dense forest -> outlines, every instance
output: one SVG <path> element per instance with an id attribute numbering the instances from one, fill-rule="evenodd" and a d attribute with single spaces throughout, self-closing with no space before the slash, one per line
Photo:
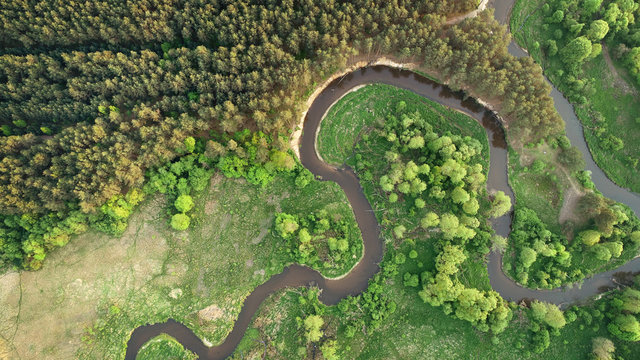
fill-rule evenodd
<path id="1" fill-rule="evenodd" d="M 510 37 L 488 12 L 454 26 L 444 26 L 446 15 L 462 13 L 476 6 L 476 1 L 452 2 L 427 2 L 401 1 L 385 3 L 367 1 L 347 2 L 247 2 L 235 1 L 200 4 L 196 1 L 150 3 L 119 2 L 106 7 L 99 3 L 70 6 L 55 2 L 12 2 L 2 6 L 2 43 L 5 55 L 0 55 L 0 119 L 4 136 L 0 136 L 0 202 L 3 212 L 1 253 L 3 261 L 16 264 L 29 263 L 35 255 L 65 242 L 44 240 L 51 234 L 72 234 L 86 229 L 84 218 L 99 213 L 101 207 L 144 185 L 146 171 L 186 153 L 184 141 L 189 137 L 209 138 L 209 132 L 230 133 L 246 128 L 259 129 L 278 140 L 269 145 L 281 152 L 289 146 L 276 135 L 290 132 L 305 95 L 314 83 L 355 59 L 369 59 L 385 55 L 418 62 L 442 75 L 448 82 L 497 103 L 513 131 L 534 139 L 560 131 L 562 122 L 554 110 L 539 68 L 529 59 L 516 60 L 505 51 Z"/>

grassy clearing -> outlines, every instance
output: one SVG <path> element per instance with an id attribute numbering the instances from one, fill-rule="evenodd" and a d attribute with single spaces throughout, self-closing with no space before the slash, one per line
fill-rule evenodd
<path id="1" fill-rule="evenodd" d="M 563 196 L 565 191 L 570 185 L 567 177 L 556 164 L 555 158 L 558 152 L 545 145 L 534 148 L 524 148 L 520 154 L 512 149 L 509 150 L 509 180 L 516 198 L 516 206 L 523 206 L 534 210 L 545 224 L 548 229 L 556 233 L 562 233 L 562 228 L 559 222 L 559 215 L 563 202 Z M 545 167 L 541 172 L 536 172 L 530 169 L 534 159 L 544 161 Z"/>
<path id="2" fill-rule="evenodd" d="M 197 355 L 187 350 L 173 338 L 165 334 L 162 334 L 146 343 L 140 350 L 137 357 L 138 360 L 155 360 L 159 359 L 172 360 L 194 360 L 198 358 Z"/>
<path id="3" fill-rule="evenodd" d="M 128 229 L 121 238 L 113 238 L 95 233 L 88 233 L 72 240 L 68 246 L 53 254 L 43 269 L 37 272 L 7 273 L 0 278 L 0 335 L 9 341 L 13 352 L 11 358 L 32 359 L 80 358 L 85 359 L 121 359 L 130 333 L 138 325 L 163 321 L 170 317 L 186 324 L 206 341 L 215 344 L 223 340 L 232 327 L 245 297 L 258 285 L 284 268 L 287 259 L 284 246 L 270 233 L 275 212 L 306 213 L 327 207 L 350 218 L 355 228 L 355 220 L 344 194 L 336 184 L 314 181 L 302 190 L 296 188 L 293 177 L 278 176 L 273 184 L 261 189 L 242 180 L 231 180 L 218 175 L 212 178 L 211 186 L 196 198 L 191 228 L 183 233 L 170 230 L 167 204 L 161 196 L 147 200 L 132 217 Z"/>
<path id="4" fill-rule="evenodd" d="M 325 161 L 333 165 L 340 165 L 346 162 L 351 156 L 353 152 L 353 147 L 361 134 L 366 134 L 377 121 L 383 121 L 395 108 L 395 104 L 400 101 L 405 101 L 407 105 L 406 112 L 419 112 L 422 116 L 427 117 L 438 132 L 450 131 L 455 134 L 462 134 L 477 138 L 486 138 L 484 129 L 473 119 L 465 115 L 429 100 L 410 91 L 384 84 L 372 84 L 348 94 L 331 108 L 323 121 L 318 134 L 318 151 Z M 488 157 L 483 164 L 484 169 L 488 169 Z M 488 154 L 488 143 L 485 148 Z"/>
<path id="5" fill-rule="evenodd" d="M 593 95 L 588 96 L 586 105 L 573 102 L 576 114 L 584 126 L 585 137 L 595 161 L 613 181 L 622 186 L 640 193 L 640 178 L 636 175 L 640 166 L 638 162 L 640 151 L 640 128 L 635 120 L 640 112 L 640 95 L 639 86 L 629 76 L 618 61 L 610 54 L 601 54 L 594 59 L 585 63 L 583 67 L 583 78 L 592 82 Z M 542 29 L 544 14 L 540 8 L 545 2 L 540 0 L 533 1 L 517 0 L 514 6 L 510 23 L 513 35 L 518 44 L 529 50 L 531 55 L 543 68 L 546 75 L 561 91 L 566 92 L 568 88 L 557 73 L 563 68 L 558 56 L 550 58 L 543 53 L 543 46 L 536 48 L 533 43 L 537 42 L 542 45 L 549 39 L 553 39 L 553 27 L 546 31 Z M 625 147 L 621 150 L 615 151 L 605 147 L 606 139 L 610 134 L 623 140 Z M 608 51 L 618 45 L 609 41 L 603 51 Z M 612 58 L 612 67 L 606 63 L 605 55 Z"/>

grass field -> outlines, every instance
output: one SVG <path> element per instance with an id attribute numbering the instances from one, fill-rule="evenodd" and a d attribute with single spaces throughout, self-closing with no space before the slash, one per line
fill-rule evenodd
<path id="1" fill-rule="evenodd" d="M 240 180 L 231 180 L 216 174 L 211 181 L 211 186 L 196 198 L 192 227 L 186 232 L 174 232 L 168 225 L 167 205 L 162 197 L 149 198 L 134 214 L 124 235 L 115 239 L 98 233 L 88 233 L 74 239 L 65 247 L 53 254 L 42 270 L 36 272 L 8 273 L 0 276 L 0 335 L 8 341 L 12 358 L 29 359 L 122 359 L 130 332 L 138 325 L 163 321 L 170 317 L 186 324 L 207 342 L 215 344 L 221 341 L 231 329 L 245 297 L 256 287 L 285 266 L 285 248 L 271 231 L 274 214 L 280 211 L 304 214 L 327 207 L 350 218 L 355 228 L 355 220 L 343 192 L 336 184 L 316 181 L 300 191 L 291 177 L 279 176 L 273 184 L 262 189 Z"/>
<path id="2" fill-rule="evenodd" d="M 585 63 L 583 67 L 583 78 L 592 82 L 593 94 L 588 96 L 585 104 L 573 103 L 577 115 L 584 127 L 585 137 L 596 162 L 615 183 L 640 193 L 640 177 L 636 176 L 639 169 L 638 160 L 640 156 L 640 128 L 635 120 L 640 112 L 640 86 L 631 79 L 624 68 L 610 53 L 598 55 L 595 59 Z M 513 35 L 518 44 L 529 50 L 532 57 L 542 66 L 547 77 L 563 92 L 567 91 L 568 87 L 557 74 L 564 67 L 558 57 L 549 58 L 542 52 L 543 47 L 535 48 L 534 43 L 544 44 L 547 39 L 553 39 L 553 29 L 542 31 L 544 14 L 540 8 L 545 2 L 541 0 L 528 1 L 517 0 L 514 6 L 510 23 Z M 606 148 L 603 141 L 609 134 L 624 140 L 624 149 L 616 151 Z M 611 49 L 616 45 L 609 41 L 603 51 Z M 598 121 L 594 111 L 601 114 L 602 120 Z"/>

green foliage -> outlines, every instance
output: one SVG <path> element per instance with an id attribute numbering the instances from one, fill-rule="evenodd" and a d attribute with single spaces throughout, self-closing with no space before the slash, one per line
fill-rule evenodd
<path id="1" fill-rule="evenodd" d="M 175 200 L 174 205 L 177 210 L 182 213 L 184 213 L 188 212 L 193 208 L 194 204 L 192 197 L 190 195 L 182 194 Z"/>
<path id="2" fill-rule="evenodd" d="M 601 235 L 598 231 L 592 230 L 585 230 L 578 235 L 582 242 L 587 246 L 592 246 L 599 242 L 600 240 Z"/>
<path id="3" fill-rule="evenodd" d="M 499 191 L 494 194 L 493 199 L 491 203 L 491 209 L 488 214 L 490 217 L 497 218 L 502 216 L 511 210 L 511 198 L 502 191 Z"/>
<path id="4" fill-rule="evenodd" d="M 187 350 L 173 338 L 167 335 L 161 335 L 146 343 L 140 350 L 136 358 L 139 360 L 154 360 L 162 358 L 162 359 L 175 360 L 194 360 L 198 357 L 193 353 Z"/>
<path id="5" fill-rule="evenodd" d="M 190 223 L 190 217 L 187 215 L 183 213 L 177 213 L 172 216 L 171 221 L 171 227 L 176 230 L 181 231 L 185 230 L 189 227 Z"/>
<path id="6" fill-rule="evenodd" d="M 287 244 L 286 250 L 290 260 L 298 263 L 325 270 L 345 269 L 357 259 L 357 255 L 363 250 L 360 235 L 350 230 L 355 224 L 344 219 L 342 214 L 329 214 L 327 208 L 304 216 L 284 213 L 277 213 L 274 227 L 275 231 Z"/>
<path id="7" fill-rule="evenodd" d="M 308 342 L 318 342 L 323 335 L 323 331 L 321 329 L 324 324 L 324 321 L 321 316 L 317 315 L 310 315 L 304 320 L 305 336 Z"/>

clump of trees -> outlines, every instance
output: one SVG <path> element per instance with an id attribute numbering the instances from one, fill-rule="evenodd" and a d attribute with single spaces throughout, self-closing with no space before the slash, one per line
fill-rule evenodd
<path id="1" fill-rule="evenodd" d="M 358 255 L 362 250 L 362 244 L 359 237 L 351 231 L 353 224 L 348 222 L 338 214 L 331 214 L 326 208 L 306 215 L 294 215 L 286 213 L 276 213 L 274 228 L 276 234 L 287 243 L 287 251 L 292 261 L 315 268 L 326 269 L 344 269 L 345 265 L 356 263 Z"/>
<path id="2" fill-rule="evenodd" d="M 509 210 L 511 206 L 509 197 L 501 193 L 496 194 L 492 203 L 481 210 L 480 203 L 486 195 L 485 184 L 486 180 L 481 161 L 482 144 L 476 139 L 447 132 L 442 135 L 436 133 L 428 119 L 417 113 L 406 113 L 404 102 L 399 102 L 387 117 L 385 122 L 367 138 L 365 148 L 382 148 L 386 150 L 380 167 L 385 170 L 374 180 L 388 200 L 388 205 L 408 208 L 413 217 L 420 218 L 420 227 L 424 230 L 438 230 L 436 272 L 406 273 L 401 276 L 405 286 L 419 289 L 418 294 L 423 300 L 433 306 L 442 306 L 446 313 L 471 323 L 482 331 L 502 332 L 511 318 L 511 311 L 507 303 L 495 292 L 466 287 L 458 278 L 458 270 L 467 258 L 467 248 L 478 254 L 486 254 L 489 250 L 491 235 L 486 228 L 486 216 L 500 216 Z M 408 232 L 415 233 L 416 229 L 408 228 L 406 223 L 390 225 L 395 239 L 403 239 Z M 359 160 L 355 167 L 361 174 L 374 170 L 371 164 Z M 391 266 L 398 266 L 406 261 L 407 256 L 400 252 L 395 255 Z M 415 251 L 409 253 L 409 259 L 415 259 L 420 255 Z"/>
<path id="3" fill-rule="evenodd" d="M 514 255 L 511 259 L 514 264 L 506 267 L 518 282 L 529 287 L 555 288 L 567 283 L 579 281 L 611 261 L 619 258 L 625 254 L 634 254 L 640 246 L 639 238 L 640 222 L 628 208 L 607 200 L 598 194 L 588 193 L 579 202 L 579 208 L 585 217 L 590 219 L 586 229 L 578 233 L 571 243 L 563 236 L 550 232 L 534 211 L 523 207 L 516 209 L 512 225 L 509 248 Z"/>
<path id="4" fill-rule="evenodd" d="M 614 336 L 622 340 L 629 341 L 640 341 L 640 290 L 638 290 L 639 279 L 636 275 L 636 286 L 627 288 L 613 296 L 609 303 L 609 309 L 606 316 L 611 320 L 607 326 L 610 333 Z"/>
<path id="5" fill-rule="evenodd" d="M 533 335 L 532 340 L 533 351 L 536 353 L 542 353 L 550 344 L 550 335 L 558 336 L 560 333 L 560 329 L 564 327 L 568 322 L 573 322 L 576 318 L 572 315 L 567 319 L 562 311 L 555 305 L 534 300 L 530 305 L 530 309 L 527 313 L 530 320 L 530 324 L 529 329 Z"/>
<path id="6" fill-rule="evenodd" d="M 556 0 L 547 2 L 542 8 L 545 20 L 540 33 L 547 38 L 542 47 L 543 53 L 546 57 L 559 59 L 558 66 L 550 75 L 572 102 L 579 104 L 586 111 L 581 111 L 581 117 L 588 116 L 593 120 L 594 132 L 598 139 L 598 144 L 604 151 L 621 151 L 624 147 L 624 143 L 616 134 L 608 129 L 602 115 L 592 107 L 588 100 L 595 95 L 594 79 L 587 77 L 583 74 L 582 64 L 600 55 L 603 48 L 602 43 L 606 42 L 614 58 L 618 59 L 640 83 L 640 22 L 636 21 L 637 13 L 640 3 L 636 0 L 596 1 L 571 0 L 565 1 Z M 637 165 L 635 160 L 631 159 L 631 164 Z"/>

